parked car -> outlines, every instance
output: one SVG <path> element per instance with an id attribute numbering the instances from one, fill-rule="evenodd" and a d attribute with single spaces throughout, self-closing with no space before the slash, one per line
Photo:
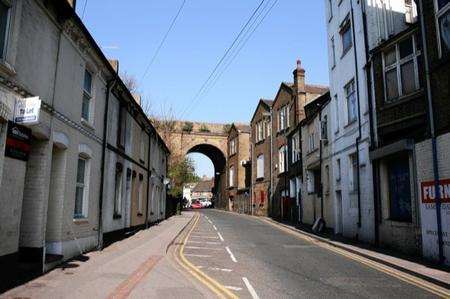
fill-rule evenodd
<path id="1" fill-rule="evenodd" d="M 196 201 L 192 203 L 191 206 L 192 209 L 201 209 L 203 207 L 201 203 L 198 201 Z"/>
<path id="2" fill-rule="evenodd" d="M 203 208 L 209 208 L 211 205 L 211 201 L 209 199 L 205 198 L 201 198 L 200 201 L 201 204 Z"/>

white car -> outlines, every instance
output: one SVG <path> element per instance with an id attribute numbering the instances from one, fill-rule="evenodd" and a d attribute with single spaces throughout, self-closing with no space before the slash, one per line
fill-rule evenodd
<path id="1" fill-rule="evenodd" d="M 211 206 L 211 201 L 209 199 L 203 198 L 199 200 L 202 207 L 203 208 L 207 208 Z"/>

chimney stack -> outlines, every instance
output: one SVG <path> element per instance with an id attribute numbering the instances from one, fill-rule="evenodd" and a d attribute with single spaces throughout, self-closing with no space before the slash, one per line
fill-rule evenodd
<path id="1" fill-rule="evenodd" d="M 297 60 L 297 66 L 293 73 L 294 79 L 294 90 L 296 94 L 296 105 L 297 107 L 296 112 L 297 118 L 297 122 L 299 122 L 305 118 L 305 110 L 304 108 L 306 104 L 306 92 L 305 75 L 305 71 L 302 66 L 301 63 L 301 59 Z"/>
<path id="2" fill-rule="evenodd" d="M 76 0 L 67 0 L 67 1 L 74 10 L 76 9 Z"/>
<path id="3" fill-rule="evenodd" d="M 115 59 L 110 59 L 108 60 L 110 64 L 117 74 L 119 73 L 119 61 Z"/>

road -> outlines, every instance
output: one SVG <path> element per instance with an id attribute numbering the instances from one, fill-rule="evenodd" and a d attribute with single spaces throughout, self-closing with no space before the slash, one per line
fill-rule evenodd
<path id="1" fill-rule="evenodd" d="M 262 220 L 247 216 L 243 216 L 215 210 L 202 210 L 200 218 L 186 241 L 183 253 L 187 260 L 204 273 L 241 298 L 432 298 L 438 298 L 434 294 L 415 285 L 373 268 L 318 244 L 286 232 Z"/>

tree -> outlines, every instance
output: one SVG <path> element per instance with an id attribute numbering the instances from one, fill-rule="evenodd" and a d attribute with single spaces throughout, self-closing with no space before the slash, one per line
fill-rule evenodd
<path id="1" fill-rule="evenodd" d="M 174 161 L 169 169 L 169 177 L 171 180 L 171 188 L 169 191 L 169 195 L 176 197 L 181 198 L 183 194 L 183 185 L 187 183 L 197 182 L 201 180 L 195 173 L 194 161 L 186 157 L 179 161 Z"/>
<path id="2" fill-rule="evenodd" d="M 123 82 L 130 92 L 132 94 L 134 94 L 138 92 L 138 82 L 135 76 L 132 75 L 127 73 L 128 72 L 122 72 L 120 76 Z"/>

